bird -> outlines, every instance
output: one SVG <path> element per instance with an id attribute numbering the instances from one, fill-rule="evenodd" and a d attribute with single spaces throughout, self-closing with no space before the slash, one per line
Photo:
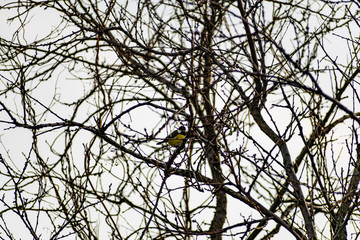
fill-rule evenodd
<path id="1" fill-rule="evenodd" d="M 185 138 L 186 134 L 186 129 L 184 126 L 180 126 L 179 128 L 170 134 L 162 141 L 156 144 L 159 145 L 165 143 L 173 147 L 177 147 L 178 146 L 182 143 Z"/>

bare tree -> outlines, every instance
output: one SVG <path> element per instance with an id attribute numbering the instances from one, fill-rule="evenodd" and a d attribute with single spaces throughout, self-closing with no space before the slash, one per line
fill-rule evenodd
<path id="1" fill-rule="evenodd" d="M 266 239 L 285 236 L 301 239 L 358 239 L 360 230 L 358 209 L 360 149 L 358 139 L 359 113 L 359 3 L 351 1 L 203 1 L 112 1 L 73 0 L 55 1 L 39 1 L 20 0 L 3 3 L 0 12 L 14 29 L 11 34 L 0 38 L 1 60 L 0 120 L 3 131 L 1 138 L 3 147 L 0 159 L 1 198 L 0 217 L 1 237 L 11 239 L 24 238 L 17 229 L 26 229 L 25 238 L 56 239 L 63 238 L 94 239 L 107 237 L 113 239 Z M 176 147 L 155 144 L 180 126 L 187 126 L 186 140 Z"/>

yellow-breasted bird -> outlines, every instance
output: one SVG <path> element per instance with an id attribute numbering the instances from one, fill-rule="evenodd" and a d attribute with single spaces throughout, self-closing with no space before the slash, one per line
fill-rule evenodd
<path id="1" fill-rule="evenodd" d="M 182 126 L 177 129 L 177 130 L 173 132 L 169 135 L 162 141 L 156 144 L 159 145 L 163 143 L 168 143 L 170 146 L 175 147 L 180 145 L 183 141 L 186 135 L 186 128 L 183 126 Z"/>

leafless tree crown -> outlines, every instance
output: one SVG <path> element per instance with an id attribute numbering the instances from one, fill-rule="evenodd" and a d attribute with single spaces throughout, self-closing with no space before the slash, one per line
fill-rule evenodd
<path id="1" fill-rule="evenodd" d="M 1 27 L 0 44 L 0 124 L 1 128 L 0 183 L 0 239 L 170 239 L 359 239 L 359 213 L 360 149 L 358 134 L 360 119 L 359 53 L 360 7 L 358 1 L 297 1 L 197 0 L 193 1 L 171 0 L 106 1 L 80 0 L 46 1 L 10 0 L 0 4 Z M 156 145 L 179 126 L 186 126 L 186 139 L 178 146 Z"/>

